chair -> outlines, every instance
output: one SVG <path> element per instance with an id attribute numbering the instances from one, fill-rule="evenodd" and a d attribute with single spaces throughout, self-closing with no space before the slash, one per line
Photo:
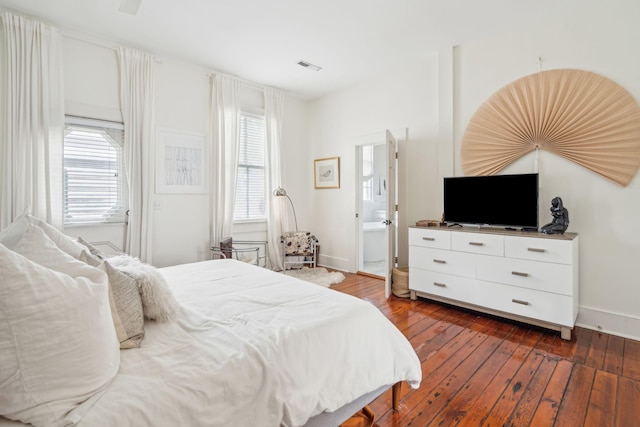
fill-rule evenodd
<path id="1" fill-rule="evenodd" d="M 243 241 L 237 240 L 235 241 L 230 237 L 223 239 L 218 246 L 211 247 L 212 256 L 217 256 L 218 259 L 234 258 L 234 259 L 264 267 L 266 266 L 266 261 L 267 241 Z"/>
<path id="2" fill-rule="evenodd" d="M 302 267 L 307 264 L 315 268 L 317 265 L 317 253 L 318 239 L 309 232 L 285 232 L 280 239 L 282 245 L 283 265 L 284 270 L 287 270 L 287 266 L 294 266 L 297 268 Z"/>

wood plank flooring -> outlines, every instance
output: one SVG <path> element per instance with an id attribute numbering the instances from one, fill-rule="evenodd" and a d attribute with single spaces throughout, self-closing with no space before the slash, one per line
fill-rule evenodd
<path id="1" fill-rule="evenodd" d="M 346 279 L 331 288 L 369 301 L 380 309 L 404 334 L 411 342 L 422 363 L 423 380 L 419 389 L 413 390 L 405 383 L 402 388 L 399 411 L 392 411 L 390 390 L 370 404 L 376 415 L 376 427 L 422 426 L 612 426 L 625 427 L 640 426 L 640 342 L 576 327 L 571 341 L 561 340 L 559 333 L 421 299 L 417 301 L 394 297 L 385 300 L 383 281 L 375 278 L 345 273 Z"/>

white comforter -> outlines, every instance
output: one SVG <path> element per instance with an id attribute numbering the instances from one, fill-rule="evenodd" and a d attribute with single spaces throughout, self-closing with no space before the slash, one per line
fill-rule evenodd
<path id="1" fill-rule="evenodd" d="M 417 388 L 421 378 L 420 362 L 407 339 L 371 304 L 353 297 L 281 274 L 233 260 L 218 260 L 176 266 L 160 269 L 183 307 L 178 321 L 171 323 L 145 322 L 146 335 L 140 349 L 121 350 L 121 366 L 118 374 L 106 391 L 94 402 L 87 402 L 71 413 L 79 419 L 78 426 L 226 426 L 251 427 L 301 426 L 312 416 L 325 411 L 332 411 L 381 386 L 405 380 Z"/>

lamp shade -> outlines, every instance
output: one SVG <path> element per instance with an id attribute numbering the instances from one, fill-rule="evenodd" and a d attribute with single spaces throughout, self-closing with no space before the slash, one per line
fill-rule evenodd
<path id="1" fill-rule="evenodd" d="M 273 195 L 277 197 L 287 197 L 291 205 L 294 217 L 296 232 L 298 231 L 297 218 L 295 210 L 295 208 L 291 199 L 288 195 L 285 189 L 281 187 L 277 187 L 273 192 Z"/>

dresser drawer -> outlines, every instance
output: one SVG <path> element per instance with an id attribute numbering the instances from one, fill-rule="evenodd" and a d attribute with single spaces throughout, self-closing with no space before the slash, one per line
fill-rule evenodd
<path id="1" fill-rule="evenodd" d="M 478 288 L 480 305 L 489 308 L 513 314 L 569 327 L 573 327 L 577 313 L 575 313 L 572 297 L 494 283 L 478 282 Z"/>
<path id="2" fill-rule="evenodd" d="M 556 264 L 533 261 L 495 257 L 483 256 L 477 258 L 477 278 L 481 280 L 499 283 L 531 289 L 571 296 L 573 292 L 573 268 L 569 265 Z"/>
<path id="3" fill-rule="evenodd" d="M 476 259 L 476 255 L 466 253 L 420 247 L 412 247 L 409 256 L 409 267 L 415 267 L 431 271 L 467 277 L 471 278 L 475 278 Z"/>
<path id="4" fill-rule="evenodd" d="M 563 264 L 572 264 L 573 260 L 574 240 L 567 240 L 540 238 L 531 238 L 523 237 L 505 236 L 505 257 Z"/>
<path id="5" fill-rule="evenodd" d="M 454 232 L 451 237 L 451 245 L 453 250 L 471 253 L 489 255 L 500 256 L 504 256 L 504 236 L 500 235 L 462 232 Z"/>
<path id="6" fill-rule="evenodd" d="M 415 246 L 442 249 L 451 249 L 451 232 L 447 230 L 440 230 L 428 227 L 426 228 L 409 228 L 409 246 Z"/>
<path id="7" fill-rule="evenodd" d="M 473 279 L 414 268 L 410 267 L 409 274 L 409 289 L 420 292 L 439 296 L 451 299 L 475 304 L 477 299 L 476 292 L 477 287 L 475 279 Z"/>

